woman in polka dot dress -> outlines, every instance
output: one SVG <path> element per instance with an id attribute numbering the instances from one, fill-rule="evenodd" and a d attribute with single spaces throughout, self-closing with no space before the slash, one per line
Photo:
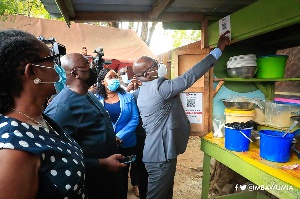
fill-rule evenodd
<path id="1" fill-rule="evenodd" d="M 43 105 L 47 98 L 55 93 L 54 83 L 60 79 L 54 68 L 54 58 L 51 54 L 49 48 L 43 43 L 30 34 L 19 30 L 7 30 L 5 31 L 0 31 L 0 198 L 11 199 L 32 199 L 36 198 L 47 199 L 82 199 L 87 198 L 86 189 L 84 184 L 85 172 L 83 161 L 83 156 L 81 148 L 71 137 L 64 133 L 56 123 L 48 117 L 43 114 Z"/>

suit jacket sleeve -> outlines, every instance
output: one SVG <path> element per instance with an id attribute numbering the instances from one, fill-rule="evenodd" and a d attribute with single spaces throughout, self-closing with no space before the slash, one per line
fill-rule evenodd
<path id="1" fill-rule="evenodd" d="M 171 80 L 167 80 L 163 81 L 165 79 L 157 80 L 162 82 L 159 83 L 159 91 L 162 96 L 166 99 L 170 98 L 177 95 L 185 90 L 190 87 L 208 71 L 217 61 L 215 57 L 213 55 L 209 54 L 203 59 L 182 75 L 175 78 Z"/>

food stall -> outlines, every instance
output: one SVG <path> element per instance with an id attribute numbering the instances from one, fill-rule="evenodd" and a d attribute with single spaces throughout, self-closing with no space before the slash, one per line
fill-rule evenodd
<path id="1" fill-rule="evenodd" d="M 188 49 L 181 51 L 175 52 L 174 60 L 175 76 L 180 75 L 201 58 L 207 55 L 210 47 L 216 47 L 219 36 L 219 22 L 212 23 L 212 21 L 236 6 L 249 5 L 229 15 L 230 19 L 226 18 L 230 23 L 232 44 L 226 48 L 218 62 L 210 72 L 205 74 L 205 77 L 186 92 L 192 93 L 186 101 L 193 101 L 192 97 L 202 93 L 202 109 L 196 109 L 189 115 L 197 121 L 191 126 L 197 136 L 206 134 L 213 129 L 213 119 L 224 115 L 225 109 L 222 100 L 231 94 L 243 96 L 249 98 L 258 98 L 273 101 L 276 82 L 300 81 L 299 77 L 287 78 L 235 78 L 229 77 L 225 69 L 226 64 L 230 57 L 240 55 L 253 54 L 260 56 L 276 54 L 277 50 L 296 46 L 300 46 L 300 0 L 285 0 L 227 1 L 160 1 L 153 1 L 153 5 L 146 0 L 146 7 L 152 10 L 143 9 L 142 2 L 138 3 L 141 13 L 136 10 L 137 4 L 133 4 L 132 13 L 124 14 L 110 12 L 105 14 L 103 10 L 81 12 L 84 8 L 78 5 L 79 1 L 70 1 L 66 4 L 52 0 L 47 3 L 49 9 L 53 5 L 59 5 L 68 25 L 70 25 L 70 20 L 81 21 L 96 20 L 112 21 L 133 20 L 174 22 L 189 25 L 188 18 L 192 21 L 196 20 L 197 27 L 202 26 L 201 51 L 192 51 Z M 252 142 L 248 152 L 235 152 L 225 148 L 224 139 L 213 137 L 212 132 L 202 138 L 201 143 L 201 149 L 204 153 L 204 162 L 203 191 L 202 198 L 208 198 L 208 191 L 210 175 L 210 159 L 214 158 L 258 185 L 275 186 L 286 190 L 268 189 L 267 191 L 280 198 L 300 198 L 299 187 L 299 172 L 294 170 L 288 171 L 282 169 L 282 163 L 273 164 L 260 158 L 259 147 Z M 219 197 L 220 198 L 267 198 L 259 192 L 255 191 L 247 191 L 249 192 Z M 294 165 L 299 163 L 299 159 L 293 154 L 286 164 Z M 124 1 L 122 7 L 128 11 L 129 3 Z M 218 15 L 211 15 L 206 11 L 215 11 L 219 11 Z M 198 16 L 195 8 L 201 8 L 202 14 Z M 106 10 L 109 6 L 97 6 Z M 94 0 L 91 7 L 96 8 Z M 122 8 L 117 6 L 110 6 L 112 8 Z M 176 15 L 177 10 L 183 11 Z M 89 2 L 84 2 L 86 8 Z M 210 8 L 207 2 L 212 2 Z M 200 4 L 205 6 L 203 9 Z M 52 14 L 56 14 L 53 10 Z"/>
<path id="2" fill-rule="evenodd" d="M 265 72 L 264 76 L 257 75 L 253 77 L 234 77 L 230 76 L 225 69 L 231 58 L 241 55 L 250 55 L 254 54 L 258 57 L 276 55 L 277 50 L 298 46 L 300 46 L 299 34 L 300 30 L 300 2 L 295 0 L 279 1 L 281 0 L 260 0 L 230 15 L 230 22 L 232 45 L 227 47 L 224 52 L 218 63 L 214 68 L 214 77 L 211 81 L 214 89 L 211 95 L 211 100 L 213 109 L 210 127 L 213 131 L 205 136 L 201 140 L 201 149 L 204 153 L 204 157 L 203 168 L 204 172 L 202 186 L 202 199 L 208 198 L 209 193 L 210 171 L 210 161 L 212 157 L 254 183 L 249 185 L 236 185 L 235 189 L 243 190 L 242 192 L 225 196 L 221 196 L 216 198 L 270 198 L 261 192 L 261 190 L 266 191 L 279 198 L 300 198 L 300 172 L 299 168 L 300 160 L 296 153 L 291 152 L 288 161 L 278 162 L 262 158 L 262 150 L 265 145 L 257 144 L 257 141 L 251 142 L 248 150 L 237 152 L 226 147 L 225 138 L 214 136 L 213 123 L 214 118 L 226 117 L 226 110 L 222 99 L 226 99 L 230 95 L 241 96 L 251 99 L 260 99 L 274 104 L 275 84 L 277 82 L 300 81 L 300 77 L 284 78 L 286 77 L 267 76 L 274 71 L 274 63 L 270 66 L 269 71 Z M 275 104 L 275 108 L 269 109 L 269 117 L 267 123 L 259 124 L 258 131 L 269 129 L 272 131 L 286 131 L 293 121 L 289 121 L 291 115 L 285 116 L 279 111 L 280 105 Z M 209 43 L 210 47 L 216 45 L 220 31 L 220 22 L 216 22 L 208 27 Z M 289 113 L 299 115 L 299 107 L 287 104 L 283 104 L 284 108 Z M 237 116 L 237 121 L 239 123 L 242 115 Z M 270 142 L 266 145 L 272 146 L 275 142 Z M 279 119 L 275 122 L 276 115 Z M 294 130 L 300 127 L 297 125 Z"/>

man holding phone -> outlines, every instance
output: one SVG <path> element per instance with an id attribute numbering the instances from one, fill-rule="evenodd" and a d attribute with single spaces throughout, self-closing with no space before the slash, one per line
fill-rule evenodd
<path id="1" fill-rule="evenodd" d="M 122 183 L 124 179 L 121 170 L 128 166 L 123 163 L 119 163 L 125 158 L 120 154 L 118 154 L 118 149 L 116 143 L 116 138 L 110 118 L 105 109 L 96 97 L 90 92 L 88 92 L 89 87 L 96 83 L 97 74 L 90 69 L 89 63 L 88 59 L 81 54 L 77 53 L 64 55 L 61 59 L 61 66 L 65 69 L 67 79 L 66 83 L 67 85 L 51 102 L 46 109 L 45 113 L 59 124 L 66 133 L 73 137 L 82 148 L 84 155 L 84 161 L 86 169 L 86 181 L 89 199 L 110 198 L 126 199 L 127 188 L 125 191 Z"/>

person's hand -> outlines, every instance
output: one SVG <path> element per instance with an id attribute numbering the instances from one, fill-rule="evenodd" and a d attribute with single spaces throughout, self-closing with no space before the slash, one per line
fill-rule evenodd
<path id="1" fill-rule="evenodd" d="M 96 83 L 95 85 L 94 83 L 88 90 L 93 93 L 96 93 L 97 87 Z"/>
<path id="2" fill-rule="evenodd" d="M 130 82 L 127 86 L 125 90 L 127 91 L 125 92 L 131 92 L 129 91 L 134 90 L 134 85 L 133 81 L 130 81 Z"/>
<path id="3" fill-rule="evenodd" d="M 122 144 L 122 140 L 118 137 L 116 135 L 116 143 L 118 147 L 120 144 Z"/>
<path id="4" fill-rule="evenodd" d="M 138 89 L 141 85 L 141 82 L 138 80 L 137 79 L 135 75 L 134 75 L 132 79 L 128 85 L 126 89 L 127 92 L 130 92 L 132 89 L 133 91 Z"/>
<path id="5" fill-rule="evenodd" d="M 125 159 L 123 158 L 125 157 L 120 154 L 114 154 L 106 158 L 100 159 L 98 160 L 101 167 L 102 167 L 110 171 L 116 172 L 123 168 L 127 166 L 126 164 L 122 163 L 119 162 L 119 160 Z"/>
<path id="6" fill-rule="evenodd" d="M 231 31 L 227 30 L 229 31 L 224 32 L 220 37 L 218 41 L 217 48 L 218 48 L 222 51 L 226 48 L 224 47 L 230 44 L 230 40 L 228 36 L 225 36 Z"/>

